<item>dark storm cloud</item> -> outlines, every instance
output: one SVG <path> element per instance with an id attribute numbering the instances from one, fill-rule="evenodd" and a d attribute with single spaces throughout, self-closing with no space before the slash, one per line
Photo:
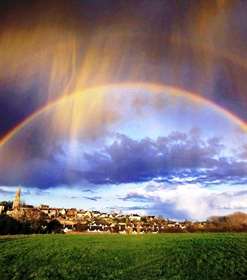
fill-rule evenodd
<path id="1" fill-rule="evenodd" d="M 63 185 L 67 185 L 69 186 L 80 183 L 81 181 L 82 175 L 79 171 L 75 170 L 68 170 L 64 167 L 60 165 L 55 166 L 52 164 L 47 166 L 45 162 L 39 165 L 41 166 L 36 166 L 33 168 L 30 167 L 28 174 L 23 179 L 23 185 L 31 187 L 32 186 L 38 186 L 36 187 L 47 189 L 45 188 L 55 187 Z"/>
<path id="2" fill-rule="evenodd" d="M 25 161 L 17 162 L 16 165 L 12 163 L 4 167 L 0 172 L 0 184 L 8 186 L 19 184 L 29 187 L 35 187 L 43 189 L 65 185 L 69 186 L 88 183 L 99 186 L 109 184 L 136 183 L 154 181 L 159 183 L 165 182 L 171 185 L 178 183 L 173 179 L 176 177 L 181 179 L 180 184 L 195 183 L 200 183 L 204 185 L 229 183 L 234 184 L 246 184 L 246 162 L 242 159 L 246 146 L 239 150 L 234 156 L 222 156 L 223 146 L 217 137 L 204 139 L 199 128 L 193 128 L 187 133 L 173 132 L 167 136 L 161 136 L 154 140 L 147 138 L 139 140 L 134 140 L 122 134 L 117 134 L 115 141 L 111 144 L 102 147 L 101 149 L 94 152 L 81 152 L 80 156 L 88 170 L 86 171 L 81 169 L 80 164 L 70 167 L 65 159 L 70 158 L 62 148 L 53 141 L 49 142 L 46 138 L 39 137 L 39 133 L 30 140 L 26 139 L 28 144 L 27 155 L 24 148 L 21 156 Z M 81 192 L 96 193 L 91 189 L 86 189 Z M 136 201 L 144 199 L 136 197 Z"/>
<path id="3" fill-rule="evenodd" d="M 0 138 L 12 127 L 16 126 L 20 121 L 23 118 L 27 117 L 32 111 L 32 105 L 34 104 L 28 104 L 28 106 L 26 106 L 26 109 L 24 113 L 20 108 L 25 104 L 23 104 L 24 102 L 20 100 L 22 98 L 16 98 L 15 103 L 13 103 L 13 92 L 10 92 L 0 87 L 0 119 L 5 121 L 1 121 L 0 132 Z"/>
<path id="4" fill-rule="evenodd" d="M 45 130 L 43 127 L 44 124 L 37 122 L 31 129 L 27 129 L 25 132 L 18 136 L 17 145 L 21 142 L 22 149 L 26 157 L 30 159 L 37 159 L 56 163 L 54 156 L 56 154 L 65 155 L 65 151 L 51 138 L 52 133 L 51 132 L 51 128 L 46 124 Z"/>
<path id="5" fill-rule="evenodd" d="M 213 101 L 223 107 L 237 115 L 242 119 L 246 121 L 247 119 L 247 115 L 246 111 L 247 105 L 247 100 L 243 98 L 243 100 L 239 99 L 240 94 L 238 93 L 245 91 L 247 85 L 246 81 L 242 83 L 238 82 L 239 79 L 247 80 L 243 77 L 245 76 L 244 71 L 239 70 L 234 73 L 230 67 L 226 69 L 220 69 L 216 76 L 216 80 L 214 85 L 213 94 Z M 238 79 L 234 76 L 238 74 Z"/>
<path id="6" fill-rule="evenodd" d="M 173 175 L 183 178 L 189 177 L 187 181 L 194 182 L 190 177 L 194 177 L 194 181 L 208 182 L 218 180 L 225 182 L 229 181 L 242 183 L 241 180 L 245 173 L 245 162 L 234 158 L 220 157 L 221 150 L 224 148 L 217 137 L 211 138 L 204 140 L 201 135 L 199 130 L 195 128 L 188 133 L 173 132 L 168 137 L 158 137 L 155 141 L 148 138 L 139 141 L 131 139 L 124 135 L 119 135 L 119 138 L 111 145 L 106 147 L 100 151 L 92 154 L 87 153 L 84 155 L 91 167 L 91 171 L 85 172 L 85 178 L 90 182 L 96 184 L 115 184 L 135 182 L 146 182 L 152 180 L 171 181 Z"/>
<path id="7" fill-rule="evenodd" d="M 1 175 L 0 181 L 2 185 L 11 186 L 16 185 L 16 182 L 18 182 L 22 185 L 29 187 L 36 187 L 42 189 L 46 189 L 59 186 L 64 185 L 64 184 L 70 186 L 81 182 L 82 175 L 79 171 L 75 170 L 68 170 L 64 164 L 51 162 L 44 160 L 36 160 L 34 159 L 27 162 L 21 166 L 19 166 L 18 170 L 14 170 L 10 168 L 8 173 L 0 173 Z"/>

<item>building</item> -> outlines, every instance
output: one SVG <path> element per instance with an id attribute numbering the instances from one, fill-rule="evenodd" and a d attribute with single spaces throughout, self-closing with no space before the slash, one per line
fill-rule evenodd
<path id="1" fill-rule="evenodd" d="M 5 208 L 5 206 L 4 205 L 0 205 L 0 214 L 2 214 L 4 212 Z"/>
<path id="2" fill-rule="evenodd" d="M 59 208 L 61 209 L 58 209 L 58 214 L 62 215 L 62 216 L 66 215 L 67 211 L 67 210 L 63 208 Z"/>
<path id="3" fill-rule="evenodd" d="M 49 205 L 46 205 L 40 204 L 38 207 L 39 210 L 46 214 L 49 214 Z"/>
<path id="4" fill-rule="evenodd" d="M 52 217 L 57 217 L 58 209 L 56 208 L 50 208 L 49 211 L 49 216 Z"/>
<path id="5" fill-rule="evenodd" d="M 20 204 L 20 198 L 21 192 L 21 188 L 19 187 L 17 191 L 16 196 L 15 196 L 13 204 L 12 209 L 18 208 Z"/>
<path id="6" fill-rule="evenodd" d="M 129 217 L 129 218 L 131 221 L 135 220 L 140 221 L 141 219 L 141 217 L 137 214 L 131 214 Z"/>

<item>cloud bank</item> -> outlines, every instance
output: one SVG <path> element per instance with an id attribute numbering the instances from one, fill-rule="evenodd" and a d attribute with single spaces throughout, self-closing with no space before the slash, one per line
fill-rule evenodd
<path id="1" fill-rule="evenodd" d="M 185 219 L 201 220 L 212 215 L 218 215 L 220 210 L 246 210 L 247 206 L 246 200 L 247 190 L 242 190 L 226 191 L 212 190 L 202 187 L 201 183 L 193 184 L 180 185 L 177 181 L 177 185 L 173 185 L 165 183 L 149 182 L 144 187 L 132 189 L 127 192 L 125 196 L 120 199 L 138 202 L 149 201 L 150 205 L 147 209 L 153 211 L 156 215 L 161 214 L 166 218 Z"/>
<path id="2" fill-rule="evenodd" d="M 123 134 L 117 133 L 113 139 L 108 143 L 98 148 L 91 148 L 89 152 L 86 148 L 77 151 L 76 156 L 71 154 L 62 147 L 55 143 L 32 139 L 35 150 L 29 149 L 29 154 L 25 156 L 25 161 L 21 162 L 17 162 L 18 168 L 13 172 L 15 166 L 14 159 L 12 164 L 2 169 L 0 183 L 4 185 L 13 185 L 18 181 L 22 184 L 29 187 L 35 186 L 42 189 L 64 185 L 70 186 L 87 183 L 95 187 L 109 184 L 114 185 L 130 183 L 142 183 L 151 181 L 173 183 L 174 178 L 179 178 L 181 185 L 199 183 L 205 186 L 215 184 L 233 184 L 243 185 L 247 183 L 246 174 L 246 162 L 245 158 L 246 150 L 246 145 L 234 150 L 234 154 L 227 154 L 225 147 L 218 137 L 205 138 L 199 128 L 194 128 L 185 134 L 178 131 L 174 131 L 167 136 L 160 136 L 155 139 L 146 138 L 138 140 L 135 140 Z M 75 164 L 68 163 L 68 159 L 73 156 L 76 157 Z"/>
<path id="3" fill-rule="evenodd" d="M 246 163 L 242 158 L 242 153 L 235 157 L 224 155 L 224 146 L 217 137 L 210 138 L 203 140 L 200 129 L 195 128 L 187 133 L 173 132 L 169 136 L 159 137 L 155 140 L 148 138 L 138 140 L 134 140 L 124 135 L 118 135 L 117 139 L 110 145 L 103 148 L 99 151 L 92 153 L 85 153 L 84 155 L 91 168 L 90 170 L 84 173 L 85 179 L 94 184 L 107 184 L 134 183 L 147 182 L 152 180 L 159 181 L 168 181 L 172 183 L 173 176 L 179 177 L 182 183 L 194 183 L 198 182 L 206 184 L 212 183 L 217 184 L 218 179 L 220 183 L 227 182 L 242 184 L 246 184 L 246 179 L 244 179 Z"/>

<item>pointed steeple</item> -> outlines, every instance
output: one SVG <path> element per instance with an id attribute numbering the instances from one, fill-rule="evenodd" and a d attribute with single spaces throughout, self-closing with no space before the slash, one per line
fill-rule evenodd
<path id="1" fill-rule="evenodd" d="M 15 196 L 12 208 L 15 209 L 13 208 L 18 208 L 20 203 L 20 197 L 21 191 L 21 187 L 19 187 L 17 191 L 16 196 Z"/>

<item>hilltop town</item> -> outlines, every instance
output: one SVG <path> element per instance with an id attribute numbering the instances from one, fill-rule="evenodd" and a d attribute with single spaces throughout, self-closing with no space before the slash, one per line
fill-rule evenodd
<path id="1" fill-rule="evenodd" d="M 181 222 L 165 219 L 161 216 L 140 216 L 136 214 L 125 215 L 116 213 L 102 213 L 98 211 L 92 211 L 73 208 L 69 209 L 61 208 L 52 208 L 47 205 L 42 204 L 37 207 L 30 205 L 24 205 L 20 203 L 21 191 L 19 187 L 11 207 L 10 207 L 3 203 L 0 206 L 0 214 L 4 214 L 18 221 L 29 221 L 29 226 L 37 228 L 37 222 L 39 226 L 38 232 L 45 233 L 48 225 L 54 223 L 58 225 L 56 232 L 71 233 L 109 233 L 132 234 L 142 234 L 151 233 L 153 234 L 169 232 L 184 232 L 207 231 L 230 231 L 234 230 L 241 231 L 247 231 L 247 214 L 240 212 L 224 217 L 211 217 L 210 220 L 198 222 L 185 221 Z M 233 225 L 233 220 L 235 221 Z"/>
<path id="2" fill-rule="evenodd" d="M 28 220 L 42 220 L 51 221 L 55 219 L 63 226 L 63 230 L 65 233 L 75 231 L 91 233 L 123 233 L 156 233 L 161 232 L 164 227 L 185 228 L 186 224 L 185 222 L 181 223 L 169 220 L 165 221 L 160 216 L 159 220 L 156 216 L 144 216 L 142 217 L 137 214 L 126 215 L 115 213 L 102 213 L 98 211 L 92 211 L 73 208 L 69 209 L 61 208 L 52 208 L 48 205 L 44 205 L 42 204 L 37 207 L 30 205 L 24 205 L 20 204 L 21 189 L 19 187 L 13 202 L 12 208 L 4 209 L 5 205 L 0 206 L 0 214 L 4 212 L 9 216 L 18 220 L 22 220 L 24 216 Z"/>

